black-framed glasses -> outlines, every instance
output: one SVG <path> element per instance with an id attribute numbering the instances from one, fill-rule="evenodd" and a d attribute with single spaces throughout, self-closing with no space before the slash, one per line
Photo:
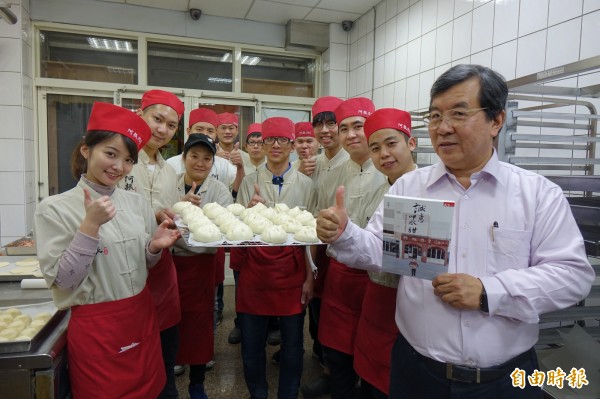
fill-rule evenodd
<path id="1" fill-rule="evenodd" d="M 247 144 L 249 146 L 257 146 L 259 147 L 263 145 L 263 141 L 248 141 Z"/>
<path id="2" fill-rule="evenodd" d="M 320 122 L 313 125 L 314 128 L 318 130 L 322 130 L 324 126 L 329 130 L 334 129 L 337 125 L 337 123 L 332 121 L 329 121 L 325 123 Z"/>
<path id="3" fill-rule="evenodd" d="M 285 137 L 268 137 L 263 139 L 263 143 L 267 145 L 272 145 L 276 142 L 281 145 L 285 145 L 290 143 L 291 141 L 289 138 Z"/>
<path id="4" fill-rule="evenodd" d="M 487 107 L 483 108 L 477 108 L 471 109 L 457 108 L 448 110 L 442 113 L 438 111 L 433 111 L 424 115 L 423 118 L 424 123 L 431 129 L 435 129 L 439 127 L 443 120 L 446 119 L 451 126 L 456 128 L 461 126 L 472 116 L 478 112 L 487 109 Z"/>

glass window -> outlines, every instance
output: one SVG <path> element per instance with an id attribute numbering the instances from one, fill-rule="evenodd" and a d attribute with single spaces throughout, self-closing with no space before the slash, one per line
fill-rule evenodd
<path id="1" fill-rule="evenodd" d="M 241 54 L 242 76 L 242 92 L 248 93 L 269 94 L 302 97 L 314 97 L 315 67 L 315 60 L 307 58 L 286 57 L 245 52 Z"/>
<path id="2" fill-rule="evenodd" d="M 152 86 L 159 86 L 222 91 L 232 91 L 232 72 L 231 51 L 187 46 L 148 42 L 148 84 Z"/>
<path id="3" fill-rule="evenodd" d="M 47 31 L 40 31 L 41 53 L 41 77 L 64 79 L 119 83 L 137 84 L 137 41 L 128 39 Z"/>

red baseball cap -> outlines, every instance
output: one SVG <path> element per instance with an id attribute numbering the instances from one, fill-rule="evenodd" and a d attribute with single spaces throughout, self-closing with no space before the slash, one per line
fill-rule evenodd
<path id="1" fill-rule="evenodd" d="M 198 108 L 191 111 L 189 117 L 189 122 L 188 127 L 191 127 L 195 124 L 199 122 L 203 122 L 211 124 L 216 128 L 219 124 L 218 121 L 218 117 L 216 113 L 212 110 L 207 108 Z"/>
<path id="2" fill-rule="evenodd" d="M 358 116 L 362 117 L 367 118 L 375 111 L 375 107 L 373 103 L 370 99 L 363 97 L 356 97 L 343 101 L 335 110 L 336 120 L 338 124 L 348 117 Z"/>
<path id="3" fill-rule="evenodd" d="M 253 134 L 256 133 L 260 134 L 262 131 L 262 124 L 260 123 L 254 123 L 250 124 L 247 131 L 247 135 Z"/>
<path id="4" fill-rule="evenodd" d="M 405 134 L 410 138 L 411 136 L 411 115 L 405 111 L 393 108 L 384 108 L 376 111 L 370 116 L 367 119 L 364 124 L 364 132 L 367 139 L 375 132 L 382 129 L 389 128 L 397 130 Z"/>
<path id="5" fill-rule="evenodd" d="M 100 102 L 95 102 L 93 106 L 87 126 L 88 135 L 93 131 L 107 131 L 120 134 L 133 140 L 137 146 L 138 150 L 142 149 L 151 137 L 151 131 L 147 123 L 135 113 L 119 106 L 108 103 Z"/>
<path id="6" fill-rule="evenodd" d="M 295 137 L 315 137 L 313 129 L 312 123 L 308 122 L 299 122 L 295 124 Z"/>
<path id="7" fill-rule="evenodd" d="M 325 96 L 317 99 L 314 104 L 312 108 L 312 112 L 313 118 L 317 115 L 322 112 L 335 112 L 335 109 L 344 101 L 341 99 L 336 97 L 330 96 Z"/>
<path id="8" fill-rule="evenodd" d="M 238 117 L 236 114 L 225 112 L 226 113 L 222 113 L 218 114 L 218 117 L 219 121 L 218 125 L 228 124 L 232 124 L 236 126 L 237 128 L 238 124 Z"/>
<path id="9" fill-rule="evenodd" d="M 159 104 L 165 105 L 171 107 L 177 114 L 180 120 L 182 116 L 184 111 L 184 105 L 182 101 L 176 96 L 172 93 L 166 91 L 160 90 L 151 90 L 146 92 L 145 92 L 142 98 L 142 102 L 141 109 L 143 110 L 148 107 L 152 105 Z"/>
<path id="10" fill-rule="evenodd" d="M 264 139 L 270 137 L 286 137 L 293 141 L 295 138 L 294 132 L 295 133 L 294 123 L 288 118 L 284 117 L 271 117 L 262 122 L 262 138 Z"/>

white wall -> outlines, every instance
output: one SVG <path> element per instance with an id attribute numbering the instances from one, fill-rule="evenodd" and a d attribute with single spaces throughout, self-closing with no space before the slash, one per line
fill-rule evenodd
<path id="1" fill-rule="evenodd" d="M 18 16 L 18 22 L 14 25 L 9 25 L 4 20 L 0 21 L 0 197 L 0 243 L 5 244 L 26 234 L 32 229 L 31 221 L 36 202 L 35 175 L 34 126 L 32 76 L 32 42 L 29 13 L 29 0 L 12 0 L 11 10 Z"/>

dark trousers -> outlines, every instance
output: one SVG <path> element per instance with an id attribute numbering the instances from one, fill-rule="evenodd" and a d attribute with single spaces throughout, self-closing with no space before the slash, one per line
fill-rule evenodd
<path id="1" fill-rule="evenodd" d="M 166 376 L 166 384 L 157 399 L 171 399 L 179 397 L 175 381 L 174 369 L 176 356 L 179 345 L 179 340 L 178 325 L 176 325 L 160 332 L 161 344 Z"/>
<path id="2" fill-rule="evenodd" d="M 269 325 L 269 316 L 253 315 L 245 313 L 239 313 L 240 326 L 243 332 L 242 336 L 241 349 L 245 380 L 252 399 L 266 399 L 268 395 L 268 386 L 266 376 L 266 353 L 265 349 Z M 297 399 L 303 365 L 303 342 L 304 312 L 296 315 L 278 317 L 281 333 L 281 348 L 278 393 L 278 399 Z"/>
<path id="3" fill-rule="evenodd" d="M 359 399 L 386 399 L 389 397 L 385 393 L 381 391 L 363 379 L 361 379 L 361 385 L 360 390 Z"/>
<path id="4" fill-rule="evenodd" d="M 190 365 L 189 369 L 190 369 L 189 375 L 190 385 L 199 385 L 204 384 L 205 378 L 206 369 L 206 365 L 199 365 L 193 364 L 195 365 Z"/>
<path id="5" fill-rule="evenodd" d="M 355 388 L 358 378 L 353 366 L 353 356 L 325 346 L 322 346 L 327 359 L 327 365 L 330 369 L 330 393 L 332 399 L 350 399 L 355 397 Z"/>
<path id="6" fill-rule="evenodd" d="M 238 289 L 239 271 L 233 270 L 233 272 L 235 287 L 234 294 L 235 292 L 235 300 L 237 304 L 237 291 Z M 234 326 L 238 328 L 239 328 L 239 325 L 238 314 L 236 310 L 236 315 L 234 319 Z"/>
<path id="7" fill-rule="evenodd" d="M 321 364 L 325 364 L 323 353 L 322 346 L 318 338 L 318 333 L 320 313 L 321 302 L 321 298 L 313 298 L 308 306 L 309 314 L 309 332 L 313 341 L 313 351 L 318 357 Z"/>
<path id="8" fill-rule="evenodd" d="M 527 384 L 525 388 L 513 387 L 510 372 L 504 377 L 492 381 L 476 384 L 449 380 L 435 373 L 423 362 L 417 353 L 400 333 L 395 343 L 392 352 L 390 387 L 390 399 L 515 399 L 543 399 L 543 393 L 541 389 Z M 526 375 L 530 375 L 534 369 L 539 369 L 537 358 L 534 353 L 519 368 L 525 371 Z"/>

